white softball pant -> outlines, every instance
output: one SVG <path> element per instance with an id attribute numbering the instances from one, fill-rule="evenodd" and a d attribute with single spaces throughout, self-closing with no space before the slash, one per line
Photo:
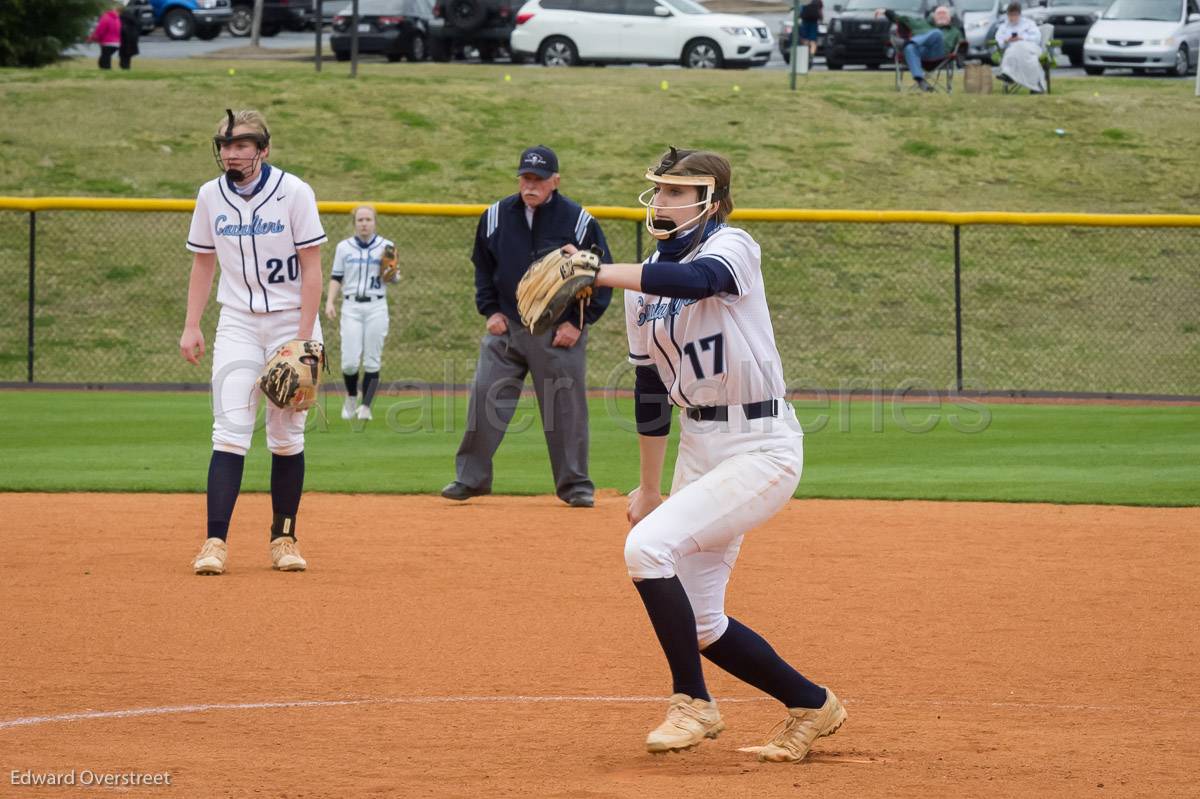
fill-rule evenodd
<path id="1" fill-rule="evenodd" d="M 728 619 L 724 611 L 725 591 L 745 533 L 773 517 L 791 498 L 800 481 L 803 462 L 803 435 L 791 404 L 781 400 L 781 416 L 747 420 L 738 405 L 729 407 L 729 422 L 695 421 L 680 413 L 681 433 L 679 448 L 670 497 L 631 530 L 626 540 L 625 557 L 629 575 L 636 579 L 670 578 L 677 575 L 687 592 L 696 620 L 698 642 L 702 649 L 719 639 L 727 629 Z"/>
<path id="2" fill-rule="evenodd" d="M 213 348 L 212 396 L 214 420 L 212 437 L 214 450 L 244 455 L 250 449 L 261 393 L 257 382 L 267 362 L 283 344 L 298 336 L 300 309 L 257 314 L 222 307 Z M 304 431 L 307 413 L 280 409 L 266 401 L 266 432 L 268 450 L 279 455 L 294 455 L 304 450 Z M 313 338 L 322 340 L 319 318 L 314 325 Z"/>
<path id="3" fill-rule="evenodd" d="M 342 302 L 340 326 L 342 353 L 342 374 L 357 374 L 360 364 L 365 372 L 380 372 L 384 341 L 388 332 L 389 317 L 386 299 L 382 298 L 362 303 L 357 302 L 351 297 Z"/>

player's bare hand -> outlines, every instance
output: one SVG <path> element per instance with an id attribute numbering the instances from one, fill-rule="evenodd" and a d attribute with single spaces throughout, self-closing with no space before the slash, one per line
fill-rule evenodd
<path id="1" fill-rule="evenodd" d="M 198 328 L 185 328 L 179 343 L 181 356 L 186 360 L 194 365 L 198 365 L 205 354 L 205 343 L 202 331 Z"/>
<path id="2" fill-rule="evenodd" d="M 657 492 L 643 492 L 640 486 L 628 494 L 627 507 L 627 518 L 631 528 L 639 523 L 663 502 L 661 494 Z"/>
<path id="3" fill-rule="evenodd" d="M 496 337 L 502 335 L 508 330 L 507 319 L 503 313 L 497 312 L 488 317 L 486 325 L 488 332 Z"/>
<path id="4" fill-rule="evenodd" d="M 581 336 L 581 330 L 570 322 L 564 322 L 556 329 L 552 344 L 553 347 L 568 348 L 573 347 L 579 340 Z"/>
<path id="5" fill-rule="evenodd" d="M 325 310 L 326 317 L 332 320 L 332 319 L 336 319 L 337 315 L 336 307 L 332 301 L 326 303 Z"/>

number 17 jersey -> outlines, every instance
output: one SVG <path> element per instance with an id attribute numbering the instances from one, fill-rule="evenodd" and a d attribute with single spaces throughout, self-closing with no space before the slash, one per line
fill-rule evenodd
<path id="1" fill-rule="evenodd" d="M 264 164 L 258 190 L 249 197 L 239 196 L 223 175 L 206 183 L 199 190 L 187 242 L 188 250 L 199 253 L 216 253 L 220 268 L 217 300 L 221 305 L 246 312 L 263 313 L 301 308 L 301 283 L 298 250 L 326 242 L 312 188 L 299 178 L 280 169 Z"/>
<path id="2" fill-rule="evenodd" d="M 675 405 L 689 407 L 742 404 L 784 397 L 785 388 L 781 360 L 777 349 L 761 271 L 761 249 L 751 236 L 741 229 L 722 226 L 709 235 L 697 250 L 682 259 L 686 263 L 700 258 L 717 260 L 731 271 L 739 293 L 722 293 L 700 300 L 666 298 L 628 290 L 624 294 L 630 362 L 638 366 L 655 366 Z M 656 262 L 660 253 L 656 251 L 646 263 Z"/>

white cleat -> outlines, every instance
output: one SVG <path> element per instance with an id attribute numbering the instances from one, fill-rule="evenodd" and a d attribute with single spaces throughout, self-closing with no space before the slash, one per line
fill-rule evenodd
<path id="1" fill-rule="evenodd" d="M 356 416 L 358 420 L 368 421 L 374 419 L 370 407 L 367 405 L 359 405 L 357 409 Z"/>
<path id="2" fill-rule="evenodd" d="M 798 762 L 806 756 L 812 745 L 818 738 L 832 735 L 837 732 L 847 718 L 846 711 L 832 691 L 826 689 L 827 697 L 823 706 L 817 709 L 807 708 L 788 708 L 788 718 L 778 724 L 770 740 L 763 746 L 742 748 L 738 751 L 757 753 L 759 761 L 776 762 Z"/>
<path id="3" fill-rule="evenodd" d="M 344 401 L 341 412 L 341 418 L 344 420 L 349 420 L 354 418 L 356 402 L 356 397 L 347 396 Z"/>
<path id="4" fill-rule="evenodd" d="M 304 558 L 300 555 L 295 538 L 291 536 L 282 536 L 271 541 L 270 548 L 273 569 L 289 572 L 306 570 L 307 564 Z"/>
<path id="5" fill-rule="evenodd" d="M 650 732 L 646 740 L 647 752 L 657 753 L 687 749 L 695 746 L 707 738 L 715 739 L 726 728 L 715 702 L 692 698 L 684 694 L 674 694 L 669 698 L 670 705 L 664 722 Z"/>
<path id="6" fill-rule="evenodd" d="M 219 575 L 225 572 L 227 555 L 227 545 L 225 541 L 218 538 L 208 538 L 204 542 L 193 563 L 194 573 L 200 575 Z"/>

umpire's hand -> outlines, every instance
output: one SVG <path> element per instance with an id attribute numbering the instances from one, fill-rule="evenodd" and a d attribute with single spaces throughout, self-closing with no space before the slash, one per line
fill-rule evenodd
<path id="1" fill-rule="evenodd" d="M 505 334 L 508 329 L 507 320 L 505 316 L 502 312 L 497 312 L 488 317 L 486 324 L 486 329 L 491 335 L 498 336 Z"/>
<path id="2" fill-rule="evenodd" d="M 552 343 L 552 347 L 568 348 L 573 347 L 579 340 L 581 336 L 581 330 L 570 322 L 563 322 L 556 329 Z"/>

